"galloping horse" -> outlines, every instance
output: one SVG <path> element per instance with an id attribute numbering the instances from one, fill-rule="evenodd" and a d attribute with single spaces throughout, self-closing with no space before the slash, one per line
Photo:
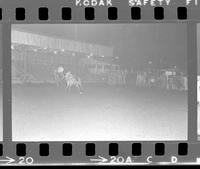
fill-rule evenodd
<path id="1" fill-rule="evenodd" d="M 81 78 L 79 77 L 75 77 L 75 75 L 73 75 L 69 70 L 66 74 L 64 71 L 64 68 L 61 66 L 57 68 L 54 72 L 54 76 L 56 83 L 59 88 L 60 85 L 64 85 L 65 89 L 69 91 L 70 91 L 71 87 L 74 86 L 78 89 L 80 94 L 82 94 L 82 85 Z"/>
<path id="2" fill-rule="evenodd" d="M 80 77 L 76 77 L 72 74 L 70 73 L 72 72 L 67 72 L 65 75 L 65 79 L 67 86 L 66 84 L 66 88 L 69 92 L 72 86 L 74 86 L 78 89 L 80 94 L 82 94 L 82 83 Z"/>

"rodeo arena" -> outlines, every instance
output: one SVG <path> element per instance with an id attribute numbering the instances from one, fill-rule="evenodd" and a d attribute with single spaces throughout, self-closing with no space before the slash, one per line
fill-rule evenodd
<path id="1" fill-rule="evenodd" d="M 121 65 L 120 60 L 123 60 L 123 56 L 116 55 L 116 46 L 88 41 L 80 40 L 77 36 L 74 38 L 64 38 L 42 34 L 37 32 L 33 32 L 17 29 L 12 29 L 12 40 L 11 44 L 12 56 L 12 104 L 13 140 L 18 141 L 75 141 L 132 140 L 179 140 L 187 138 L 187 92 L 188 88 L 187 77 L 187 71 L 181 69 L 176 65 L 166 67 L 155 67 L 152 60 L 147 60 L 147 66 L 139 68 L 131 67 L 125 67 L 125 64 Z"/>

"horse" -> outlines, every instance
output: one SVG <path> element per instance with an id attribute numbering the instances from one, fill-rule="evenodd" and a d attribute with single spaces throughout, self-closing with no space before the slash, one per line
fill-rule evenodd
<path id="1" fill-rule="evenodd" d="M 82 82 L 80 77 L 77 77 L 70 72 L 68 72 L 65 74 L 66 88 L 69 92 L 72 86 L 74 86 L 78 89 L 80 94 L 82 94 Z"/>
<path id="2" fill-rule="evenodd" d="M 61 66 L 60 66 L 55 70 L 54 71 L 54 77 L 57 87 L 61 86 L 60 85 L 64 86 L 67 91 L 70 91 L 71 87 L 76 86 L 74 87 L 78 88 L 80 94 L 82 94 L 82 82 L 80 77 L 75 77 L 77 76 L 73 75 L 69 70 L 66 74 L 64 68 Z"/>

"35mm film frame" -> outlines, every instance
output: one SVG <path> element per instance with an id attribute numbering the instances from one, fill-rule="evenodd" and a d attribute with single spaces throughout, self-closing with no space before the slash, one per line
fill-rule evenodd
<path id="1" fill-rule="evenodd" d="M 19 0 L 14 1 L 0 0 L 0 7 L 2 15 L 0 22 L 3 28 L 3 116 L 3 141 L 0 145 L 0 159 L 7 159 L 11 158 L 15 160 L 10 162 L 10 164 L 26 165 L 27 164 L 39 165 L 48 164 L 63 164 L 68 165 L 75 164 L 86 164 L 90 165 L 98 164 L 102 165 L 117 164 L 133 165 L 140 164 L 156 164 L 177 163 L 182 164 L 191 163 L 195 163 L 200 155 L 199 143 L 197 139 L 197 87 L 196 85 L 197 79 L 197 24 L 200 18 L 200 7 L 193 4 L 186 7 L 185 1 L 178 2 L 174 0 L 169 6 L 163 5 L 155 10 L 156 7 L 148 6 L 136 7 L 129 7 L 128 1 L 112 0 L 113 7 L 103 6 L 88 7 L 82 6 L 76 6 L 73 0 L 64 1 L 62 0 L 53 1 L 47 0 L 42 1 L 40 0 L 35 1 Z M 188 135 L 188 140 L 182 141 L 143 141 L 139 142 L 132 141 L 120 142 L 122 141 L 112 142 L 66 142 L 12 142 L 12 104 L 11 75 L 11 24 L 24 24 L 26 23 L 62 23 L 60 24 L 72 23 L 128 23 L 132 24 L 137 23 L 174 23 L 187 24 L 188 50 Z M 41 8 L 48 11 L 48 19 L 40 19 L 39 12 Z M 63 19 L 62 14 L 62 8 L 68 8 L 71 17 Z M 155 18 L 157 9 L 163 10 L 165 16 L 160 19 Z M 94 17 L 88 19 L 86 15 L 92 15 L 84 12 L 88 10 L 94 11 Z M 140 14 L 139 18 L 134 18 L 133 13 L 138 10 Z M 105 163 L 93 160 L 98 158 L 105 159 Z M 23 9 L 25 13 L 24 19 L 17 19 L 16 16 L 20 15 L 19 18 L 23 15 Z M 109 15 L 109 10 L 116 12 L 117 9 L 117 17 L 112 11 Z M 184 14 L 178 14 L 181 10 Z M 16 13 L 19 8 L 21 12 Z M 3 165 L 8 163 L 2 163 Z"/>

